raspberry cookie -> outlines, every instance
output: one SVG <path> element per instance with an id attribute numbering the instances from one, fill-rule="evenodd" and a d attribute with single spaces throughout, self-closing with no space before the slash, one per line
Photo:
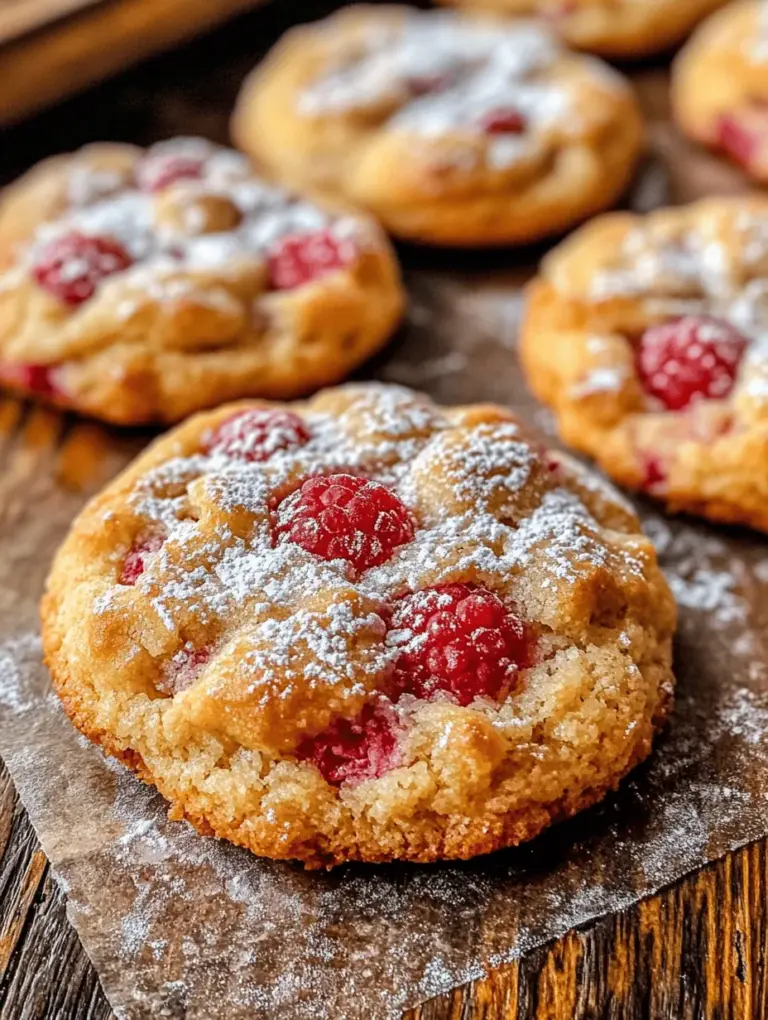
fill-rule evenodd
<path id="1" fill-rule="evenodd" d="M 684 132 L 692 138 L 726 154 L 756 179 L 768 183 L 768 6 L 761 0 L 746 0 L 729 6 L 707 21 L 698 31 L 677 59 L 674 66 L 672 95 L 675 115 Z"/>
<path id="2" fill-rule="evenodd" d="M 330 390 L 299 406 L 237 404 L 195 417 L 157 442 L 83 511 L 54 562 L 42 608 L 46 658 L 65 708 L 79 729 L 157 786 L 171 804 L 172 815 L 269 857 L 303 860 L 310 868 L 358 860 L 466 858 L 522 841 L 598 800 L 647 754 L 672 701 L 671 646 L 676 610 L 653 551 L 630 507 L 576 463 L 529 440 L 510 412 L 490 405 L 444 409 L 402 388 L 370 385 Z"/>
<path id="3" fill-rule="evenodd" d="M 540 277 L 532 284 L 522 335 L 522 360 L 534 392 L 554 409 L 564 440 L 592 456 L 619 482 L 652 493 L 674 509 L 694 511 L 715 520 L 740 522 L 768 531 L 768 198 L 709 199 L 687 207 L 659 210 L 643 218 L 626 213 L 605 216 L 579 231 L 544 260 Z"/>
<path id="4" fill-rule="evenodd" d="M 610 57 L 633 58 L 665 50 L 683 39 L 696 24 L 727 0 L 440 0 L 467 10 L 476 10 L 516 15 L 538 15 L 546 18 L 570 45 Z"/>
<path id="5" fill-rule="evenodd" d="M 631 177 L 642 139 L 641 117 L 629 84 L 603 63 L 565 50 L 546 29 L 529 22 L 509 23 L 472 19 L 448 12 L 424 12 L 397 6 L 357 6 L 346 8 L 325 21 L 292 30 L 246 82 L 234 116 L 233 132 L 238 144 L 279 179 L 370 210 L 394 235 L 417 241 L 453 245 L 483 245 L 524 242 L 557 232 L 614 202 Z"/>
<path id="6" fill-rule="evenodd" d="M 399 320 L 404 299 L 393 254 L 377 226 L 361 217 L 322 209 L 256 179 L 244 156 L 197 139 L 177 139 L 143 150 L 121 145 L 97 145 L 42 163 L 5 192 L 0 209 L 0 384 L 115 423 L 174 421 L 195 410 L 240 396 L 294 396 L 340 379 L 383 344 Z"/>

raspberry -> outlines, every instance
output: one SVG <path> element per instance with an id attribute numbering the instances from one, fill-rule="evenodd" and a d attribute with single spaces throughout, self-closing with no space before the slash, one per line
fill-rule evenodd
<path id="1" fill-rule="evenodd" d="M 178 651 L 164 667 L 162 676 L 156 685 L 157 689 L 166 694 L 172 696 L 189 688 L 196 680 L 202 668 L 210 658 L 210 650 L 204 647 L 196 649 L 188 642 Z"/>
<path id="2" fill-rule="evenodd" d="M 253 462 L 266 461 L 275 453 L 303 446 L 311 437 L 302 419 L 292 412 L 264 409 L 255 409 L 239 413 L 221 423 L 208 438 L 205 447 L 205 452 L 238 460 Z"/>
<path id="3" fill-rule="evenodd" d="M 276 241 L 267 254 L 269 284 L 272 290 L 290 290 L 311 282 L 329 273 L 344 267 L 353 261 L 358 253 L 353 240 L 335 237 L 328 229 L 311 234 L 288 235 Z"/>
<path id="4" fill-rule="evenodd" d="M 202 159 L 180 154 L 172 155 L 149 155 L 140 163 L 136 174 L 138 184 L 143 191 L 152 193 L 161 191 L 179 180 L 196 180 L 201 178 L 205 164 Z"/>
<path id="5" fill-rule="evenodd" d="M 716 143 L 736 162 L 746 167 L 753 166 L 768 159 L 768 104 L 755 102 L 731 114 L 724 114 L 718 119 L 716 127 Z"/>
<path id="6" fill-rule="evenodd" d="M 282 501 L 277 510 L 277 534 L 284 540 L 290 541 L 326 560 L 343 559 L 349 561 L 358 572 L 380 564 L 389 558 L 396 547 L 411 540 L 414 532 L 413 522 L 408 510 L 396 495 L 380 483 L 344 474 L 311 477 L 295 492 Z"/>
<path id="7" fill-rule="evenodd" d="M 642 490 L 654 494 L 662 494 L 665 488 L 667 477 L 660 458 L 651 454 L 642 454 L 641 459 L 643 475 L 640 485 Z"/>
<path id="8" fill-rule="evenodd" d="M 684 409 L 696 400 L 724 398 L 731 392 L 739 364 L 747 345 L 746 339 L 727 322 L 706 316 L 688 316 L 649 328 L 641 337 L 638 353 L 638 370 L 645 389 L 661 401 L 667 410 L 676 411 Z"/>
<path id="9" fill-rule="evenodd" d="M 0 362 L 0 382 L 30 393 L 50 397 L 63 395 L 63 391 L 58 384 L 56 366 L 30 363 L 20 363 Z"/>
<path id="10" fill-rule="evenodd" d="M 483 131 L 488 134 L 520 134 L 526 129 L 526 119 L 521 113 L 513 108 L 497 108 L 486 113 L 482 118 L 480 124 Z"/>
<path id="11" fill-rule="evenodd" d="M 73 231 L 48 243 L 40 252 L 32 271 L 36 282 L 63 302 L 73 306 L 81 304 L 92 296 L 103 279 L 130 267 L 133 259 L 118 242 L 109 237 L 89 236 Z"/>
<path id="12" fill-rule="evenodd" d="M 469 705 L 478 695 L 496 698 L 513 683 L 517 672 L 530 662 L 529 636 L 524 625 L 495 594 L 484 588 L 462 583 L 456 583 L 419 591 L 403 597 L 394 607 L 386 644 L 401 650 L 395 664 L 394 683 L 396 689 L 426 700 L 437 692 L 449 693 L 460 705 Z"/>
<path id="13" fill-rule="evenodd" d="M 336 719 L 322 734 L 304 740 L 297 749 L 297 756 L 300 760 L 313 762 L 327 782 L 336 785 L 346 782 L 358 782 L 379 777 L 397 764 L 397 736 L 393 714 L 382 705 L 375 706 L 368 704 L 355 720 Z"/>
<path id="14" fill-rule="evenodd" d="M 119 581 L 122 585 L 134 585 L 146 568 L 148 558 L 162 547 L 164 540 L 161 536 L 150 536 L 135 543 L 125 559 Z"/>

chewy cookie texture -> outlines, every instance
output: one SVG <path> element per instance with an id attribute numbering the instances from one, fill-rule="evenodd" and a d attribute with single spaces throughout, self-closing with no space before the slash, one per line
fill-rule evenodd
<path id="1" fill-rule="evenodd" d="M 201 408 L 242 396 L 292 397 L 339 380 L 384 344 L 400 319 L 404 301 L 397 265 L 386 239 L 373 223 L 356 214 L 336 212 L 296 197 L 256 177 L 244 156 L 197 139 L 175 139 L 144 150 L 117 144 L 94 145 L 40 164 L 3 193 L 0 203 L 0 383 L 20 393 L 116 423 L 171 422 Z"/>
<path id="2" fill-rule="evenodd" d="M 245 83 L 231 125 L 236 142 L 274 177 L 327 198 L 342 199 L 370 212 L 394 235 L 417 242 L 463 246 L 521 243 L 554 234 L 611 205 L 628 185 L 642 142 L 642 122 L 632 88 L 619 74 L 597 60 L 567 51 L 541 23 L 472 18 L 448 11 L 425 12 L 400 6 L 360 5 L 345 8 L 325 21 L 292 29 Z"/>
<path id="3" fill-rule="evenodd" d="M 545 258 L 539 278 L 531 285 L 521 341 L 522 362 L 533 391 L 554 410 L 564 441 L 595 458 L 618 482 L 650 493 L 673 510 L 683 510 L 768 531 L 768 360 L 765 343 L 768 308 L 768 199 L 757 195 L 745 198 L 711 198 L 687 207 L 660 210 L 643 217 L 622 213 L 601 217 L 572 236 Z"/>
<path id="4" fill-rule="evenodd" d="M 545 451 L 506 409 L 485 405 L 445 408 L 398 386 L 358 385 L 324 391 L 308 402 L 288 406 L 245 402 L 198 415 L 161 438 L 84 509 L 55 559 L 42 605 L 44 648 L 56 689 L 76 726 L 165 794 L 173 815 L 268 857 L 301 860 L 311 868 L 358 860 L 466 858 L 529 839 L 548 825 L 597 801 L 645 756 L 672 703 L 671 643 L 676 609 L 652 548 L 631 508 L 615 492 L 565 455 Z"/>

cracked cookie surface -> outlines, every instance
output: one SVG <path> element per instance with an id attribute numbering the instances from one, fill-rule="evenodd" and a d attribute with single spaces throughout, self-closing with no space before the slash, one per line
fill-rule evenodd
<path id="1" fill-rule="evenodd" d="M 160 789 L 175 816 L 268 857 L 302 860 L 310 868 L 360 860 L 467 858 L 531 838 L 546 826 L 597 801 L 647 754 L 671 704 L 674 603 L 653 551 L 632 510 L 612 489 L 565 455 L 545 451 L 506 409 L 485 405 L 445 408 L 403 388 L 370 384 L 331 389 L 295 406 L 235 404 L 193 418 L 159 440 L 83 511 L 54 561 L 42 607 L 45 658 L 67 713 L 83 732 Z"/>

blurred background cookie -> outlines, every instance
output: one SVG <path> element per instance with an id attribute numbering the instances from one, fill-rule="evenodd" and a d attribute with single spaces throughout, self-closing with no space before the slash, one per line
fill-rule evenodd
<path id="1" fill-rule="evenodd" d="M 240 396 L 294 396 L 342 378 L 384 343 L 400 319 L 404 300 L 396 260 L 377 226 L 356 215 L 323 209 L 257 179 L 242 155 L 199 139 L 176 139 L 148 149 L 102 144 L 42 163 L 5 192 L 0 212 L 0 382 L 17 391 L 118 423 L 177 420 L 194 410 Z"/>
<path id="2" fill-rule="evenodd" d="M 512 15 L 537 15 L 546 18 L 570 45 L 609 57 L 632 58 L 663 51 L 683 39 L 698 21 L 723 4 L 726 0 L 440 0 L 467 10 L 479 10 Z"/>
<path id="3" fill-rule="evenodd" d="M 474 246 L 527 242 L 555 233 L 610 205 L 620 196 L 632 174 L 642 141 L 641 117 L 630 85 L 599 61 L 566 51 L 545 28 L 534 23 L 478 20 L 449 12 L 420 12 L 408 7 L 363 5 L 347 8 L 321 22 L 291 30 L 244 84 L 232 124 L 236 142 L 276 178 L 327 197 L 342 198 L 372 213 L 397 237 L 435 244 Z"/>
<path id="4" fill-rule="evenodd" d="M 678 57 L 673 67 L 672 94 L 674 114 L 682 130 L 691 138 L 724 153 L 760 182 L 768 183 L 768 6 L 761 0 L 740 0 L 714 15 L 696 33 Z"/>
<path id="5" fill-rule="evenodd" d="M 521 356 L 529 383 L 537 396 L 553 408 L 563 440 L 593 457 L 619 482 L 650 493 L 675 508 L 768 531 L 768 198 L 708 199 L 690 206 L 656 211 L 645 217 L 622 213 L 603 217 L 584 227 L 544 259 L 539 277 L 531 284 L 521 339 Z"/>

